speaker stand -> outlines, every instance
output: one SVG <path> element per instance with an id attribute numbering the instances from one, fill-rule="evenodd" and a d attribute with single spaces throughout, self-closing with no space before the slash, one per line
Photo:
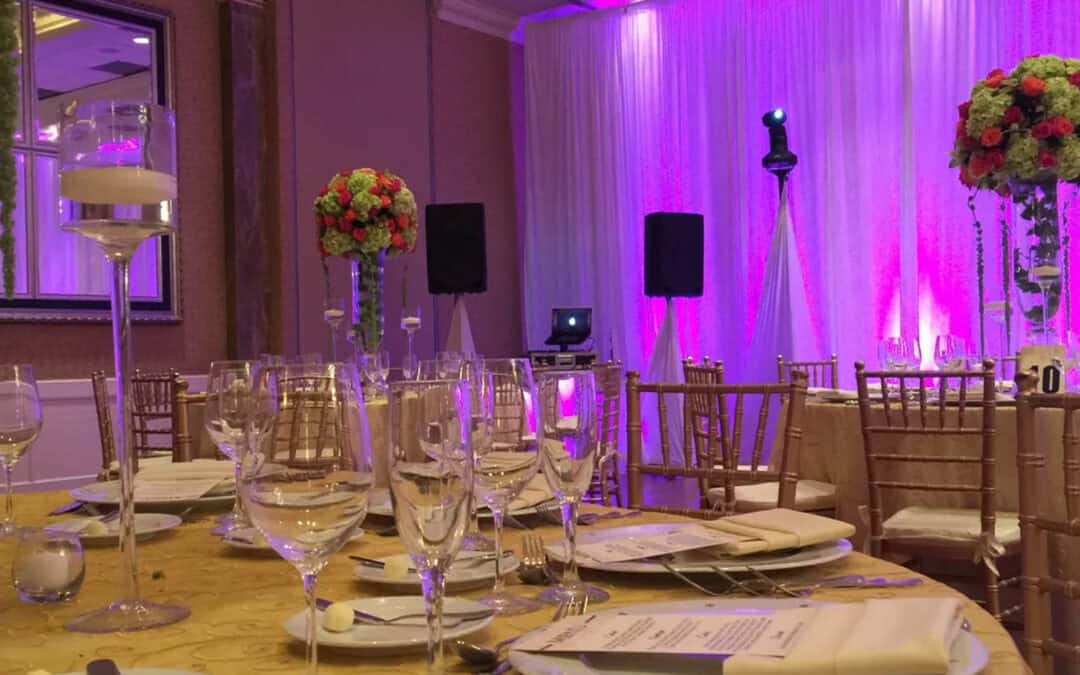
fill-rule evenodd
<path id="1" fill-rule="evenodd" d="M 445 342 L 445 350 L 471 356 L 476 354 L 475 346 L 464 299 L 461 294 L 454 294 L 454 306 L 448 335 Z"/>
<path id="2" fill-rule="evenodd" d="M 684 381 L 673 298 L 668 297 L 666 301 L 666 313 L 646 371 L 646 381 L 657 383 L 680 383 Z M 683 406 L 678 394 L 665 394 L 666 398 L 668 438 L 672 456 L 682 456 L 683 440 Z M 659 463 L 661 458 L 658 411 L 652 406 L 644 406 L 648 417 L 652 418 L 651 423 L 646 422 L 646 428 L 655 430 L 653 438 L 647 438 L 644 449 L 645 461 L 651 463 Z M 696 483 L 692 481 L 683 481 L 688 485 L 693 484 L 696 491 Z"/>

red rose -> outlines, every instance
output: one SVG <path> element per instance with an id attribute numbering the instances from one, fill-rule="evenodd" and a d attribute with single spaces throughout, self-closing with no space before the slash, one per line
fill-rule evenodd
<path id="1" fill-rule="evenodd" d="M 368 211 L 369 218 L 373 220 L 377 217 L 379 209 L 377 207 L 373 207 Z"/>
<path id="2" fill-rule="evenodd" d="M 1045 81 L 1033 75 L 1026 75 L 1021 81 L 1021 87 L 1025 95 L 1031 97 L 1035 97 L 1040 95 L 1044 92 L 1046 85 Z"/>
<path id="3" fill-rule="evenodd" d="M 1039 153 L 1039 161 L 1041 166 L 1045 168 L 1053 167 L 1057 165 L 1056 155 L 1052 151 L 1044 150 Z"/>
<path id="4" fill-rule="evenodd" d="M 391 182 L 391 189 L 396 192 L 401 190 L 402 184 L 400 180 L 396 179 Z"/>
<path id="5" fill-rule="evenodd" d="M 322 186 L 319 192 L 319 196 L 321 197 L 326 195 L 329 191 L 327 186 Z"/>
<path id="6" fill-rule="evenodd" d="M 1078 71 L 1069 76 L 1069 81 L 1074 85 L 1080 87 L 1080 71 Z"/>
<path id="7" fill-rule="evenodd" d="M 966 121 L 961 119 L 962 120 L 958 120 L 956 128 L 956 135 L 957 139 L 963 138 L 967 135 L 966 128 Z"/>
<path id="8" fill-rule="evenodd" d="M 985 153 L 985 159 L 994 171 L 1000 168 L 1004 165 L 1005 159 L 1003 153 L 999 150 L 993 150 Z"/>
<path id="9" fill-rule="evenodd" d="M 366 239 L 367 234 L 366 229 L 362 228 L 357 228 L 352 230 L 352 237 L 357 241 L 362 241 Z"/>
<path id="10" fill-rule="evenodd" d="M 380 197 L 382 206 L 387 208 L 391 206 L 392 202 L 391 198 L 385 194 Z"/>
<path id="11" fill-rule="evenodd" d="M 347 186 L 345 181 L 338 181 L 334 186 L 334 190 L 338 192 L 346 190 Z"/>
<path id="12" fill-rule="evenodd" d="M 351 201 L 352 197 L 351 193 L 347 191 L 339 191 L 338 194 L 338 201 L 340 206 L 348 206 Z"/>
<path id="13" fill-rule="evenodd" d="M 982 155 L 975 155 L 971 157 L 968 165 L 971 176 L 976 179 L 982 178 L 984 176 L 989 173 L 992 167 L 990 165 Z"/>
<path id="14" fill-rule="evenodd" d="M 350 222 L 343 218 L 340 218 L 337 223 L 337 228 L 342 232 L 348 233 L 352 228 L 352 226 Z"/>
<path id="15" fill-rule="evenodd" d="M 971 107 L 971 101 L 966 101 L 958 106 L 959 115 L 961 120 L 967 120 L 969 116 L 969 112 Z"/>
<path id="16" fill-rule="evenodd" d="M 391 242 L 393 246 L 399 249 L 405 249 L 407 246 L 407 242 L 401 234 L 396 233 L 392 235 Z"/>
<path id="17" fill-rule="evenodd" d="M 399 214 L 397 217 L 397 223 L 398 227 L 404 229 L 409 226 L 409 216 L 406 214 Z"/>
<path id="18" fill-rule="evenodd" d="M 975 187 L 976 181 L 972 177 L 968 168 L 965 164 L 964 166 L 961 166 L 960 175 L 960 181 L 966 186 L 971 187 Z"/>
<path id="19" fill-rule="evenodd" d="M 1008 107 L 1004 114 L 1004 122 L 1008 125 L 1020 123 L 1022 120 L 1022 113 L 1019 107 L 1015 106 Z"/>
<path id="20" fill-rule="evenodd" d="M 980 140 L 983 146 L 988 147 L 992 147 L 1001 143 L 1003 135 L 1000 129 L 996 127 L 992 127 L 985 130 L 982 135 Z"/>
<path id="21" fill-rule="evenodd" d="M 1061 116 L 1050 119 L 1054 134 L 1058 136 L 1066 136 L 1074 132 L 1074 126 L 1068 118 Z"/>
<path id="22" fill-rule="evenodd" d="M 334 225 L 336 220 L 333 215 L 327 214 L 322 215 L 322 220 L 325 225 L 328 226 Z"/>
<path id="23" fill-rule="evenodd" d="M 989 73 L 989 74 L 985 80 L 985 84 L 992 88 L 998 88 L 1006 78 L 1005 73 L 1000 69 L 995 69 Z"/>
<path id="24" fill-rule="evenodd" d="M 1043 120 L 1033 126 L 1031 132 L 1033 137 L 1039 139 L 1046 138 L 1053 134 L 1053 127 L 1049 121 Z"/>
<path id="25" fill-rule="evenodd" d="M 370 194 L 374 195 L 378 195 L 380 191 L 378 185 L 376 184 L 377 185 L 372 185 L 368 190 Z"/>
<path id="26" fill-rule="evenodd" d="M 344 217 L 347 221 L 351 222 L 356 220 L 356 215 L 355 210 L 349 209 L 345 211 Z"/>
<path id="27" fill-rule="evenodd" d="M 972 137 L 965 135 L 960 141 L 963 148 L 967 150 L 976 150 L 979 146 L 979 141 Z"/>

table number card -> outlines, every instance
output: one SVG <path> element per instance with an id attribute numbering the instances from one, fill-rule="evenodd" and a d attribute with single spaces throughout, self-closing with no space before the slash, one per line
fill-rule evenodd
<path id="1" fill-rule="evenodd" d="M 666 614 L 648 615 L 604 613 L 569 618 L 541 629 L 518 640 L 512 648 L 520 651 L 591 653 L 607 652 L 717 656 L 740 654 L 774 657 L 782 657 L 788 654 L 818 609 L 807 607 L 770 612 L 730 614 Z"/>
<path id="2" fill-rule="evenodd" d="M 1038 379 L 1037 390 L 1042 393 L 1060 393 L 1063 389 L 1063 377 L 1065 358 L 1065 347 L 1061 345 L 1030 345 L 1022 348 L 1019 353 L 1019 357 L 1017 366 L 1018 372 L 1030 372 L 1033 368 Z"/>
<path id="3" fill-rule="evenodd" d="M 704 548 L 739 541 L 738 536 L 698 525 L 690 525 L 665 532 L 578 544 L 577 549 L 578 554 L 600 563 L 620 562 L 645 558 Z"/>

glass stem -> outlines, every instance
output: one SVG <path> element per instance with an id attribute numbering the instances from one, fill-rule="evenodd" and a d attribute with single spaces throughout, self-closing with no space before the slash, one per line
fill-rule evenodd
<path id="1" fill-rule="evenodd" d="M 138 602 L 139 594 L 134 519 L 134 475 L 137 461 L 134 455 L 134 438 L 131 419 L 130 376 L 132 362 L 130 322 L 129 278 L 129 258 L 112 258 L 113 282 L 111 297 L 117 425 L 115 442 L 120 481 L 120 534 L 119 541 L 122 563 L 122 574 L 121 587 L 125 589 L 125 601 Z"/>
<path id="2" fill-rule="evenodd" d="M 241 470 L 241 456 L 237 453 L 237 458 L 234 462 L 234 471 L 236 491 L 232 512 L 232 529 L 235 530 L 243 526 L 247 526 L 248 520 L 240 498 Z M 236 453 L 241 452 L 238 446 Z"/>
<path id="3" fill-rule="evenodd" d="M 424 569 L 421 573 L 426 616 L 428 628 L 427 671 L 430 675 L 441 675 L 444 671 L 444 659 L 442 639 L 442 617 L 445 580 L 443 567 L 441 563 Z"/>
<path id="4" fill-rule="evenodd" d="M 579 499 L 571 497 L 563 500 L 560 505 L 561 509 L 563 526 L 566 543 L 568 559 L 564 569 L 562 584 L 565 588 L 579 585 L 580 581 L 576 559 L 576 533 L 579 508 Z"/>
<path id="5" fill-rule="evenodd" d="M 504 506 L 500 504 L 491 506 L 492 515 L 493 517 L 495 562 L 494 560 L 495 574 L 495 578 L 492 596 L 500 596 L 504 591 L 504 582 L 501 570 L 502 552 L 502 534 L 504 511 Z"/>
<path id="6" fill-rule="evenodd" d="M 317 620 L 316 601 L 317 573 L 301 573 L 307 605 L 305 675 L 316 675 L 318 670 L 317 643 Z"/>
<path id="7" fill-rule="evenodd" d="M 13 467 L 9 464 L 4 464 L 3 469 L 5 484 L 4 513 L 2 526 L 0 526 L 0 533 L 10 531 L 14 526 L 14 499 L 12 475 Z"/>

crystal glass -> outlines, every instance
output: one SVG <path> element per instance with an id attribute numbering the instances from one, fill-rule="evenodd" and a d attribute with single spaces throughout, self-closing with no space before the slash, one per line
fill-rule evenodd
<path id="1" fill-rule="evenodd" d="M 470 395 L 467 382 L 460 380 L 421 380 L 392 383 L 389 392 L 389 480 L 395 520 L 400 537 L 419 574 L 423 591 L 428 629 L 427 660 L 429 673 L 443 673 L 442 610 L 446 572 L 459 549 L 466 529 L 473 498 L 473 459 L 471 441 Z"/>
<path id="2" fill-rule="evenodd" d="M 462 374 L 469 383 L 473 424 L 474 455 L 478 444 L 482 439 L 477 432 L 485 428 L 480 423 L 484 385 L 487 380 L 487 372 L 484 368 L 482 357 L 465 362 L 462 367 Z M 480 530 L 479 517 L 480 501 L 478 497 L 473 502 L 473 506 L 470 513 L 469 525 L 462 543 L 462 550 L 470 551 L 491 552 L 495 551 L 495 542 L 484 535 Z"/>
<path id="3" fill-rule="evenodd" d="M 9 535 L 15 532 L 12 473 L 16 464 L 37 438 L 43 423 L 41 404 L 32 367 L 28 365 L 0 365 L 0 468 L 4 472 L 5 490 L 3 519 L 0 523 L 0 535 Z"/>
<path id="4" fill-rule="evenodd" d="M 584 583 L 578 575 L 576 556 L 576 532 L 580 502 L 591 482 L 596 463 L 598 450 L 597 401 L 594 375 L 592 371 L 575 370 L 571 371 L 542 371 L 538 377 L 536 399 L 542 424 L 538 428 L 541 464 L 544 475 L 553 494 L 560 502 L 567 560 L 561 584 L 547 588 L 537 599 L 553 604 L 588 595 L 590 601 L 602 601 L 608 598 L 604 591 Z"/>
<path id="5" fill-rule="evenodd" d="M 961 369 L 965 367 L 968 354 L 967 346 L 963 338 L 946 334 L 935 336 L 934 360 L 939 370 L 954 369 Z"/>
<path id="6" fill-rule="evenodd" d="M 439 373 L 439 362 L 436 360 L 420 360 L 418 364 L 417 379 L 424 380 L 434 380 L 441 379 Z"/>
<path id="7" fill-rule="evenodd" d="M 905 370 L 918 369 L 922 360 L 921 348 L 917 339 L 900 337 L 888 337 L 883 339 L 879 345 L 878 355 L 881 367 L 886 370 Z"/>
<path id="8" fill-rule="evenodd" d="M 211 363 L 207 384 L 207 398 L 204 417 L 204 423 L 208 434 L 222 453 L 233 461 L 237 483 L 239 481 L 242 456 L 246 450 L 250 435 L 249 430 L 256 414 L 255 377 L 261 364 L 253 361 L 215 361 Z M 220 528 L 216 529 L 217 533 L 226 534 L 251 528 L 251 523 L 243 509 L 241 500 L 237 494 L 231 514 L 222 519 Z"/>
<path id="9" fill-rule="evenodd" d="M 120 475 L 120 501 L 121 598 L 105 607 L 67 621 L 66 626 L 70 630 L 95 633 L 137 630 L 172 624 L 189 616 L 189 610 L 180 606 L 157 604 L 141 599 L 138 583 L 133 501 L 135 458 L 129 450 L 135 445 L 131 423 L 130 379 L 133 363 L 130 324 L 129 268 L 132 255 L 144 240 L 173 232 L 177 192 L 175 119 L 172 111 L 150 103 L 122 101 L 71 102 L 62 108 L 59 151 L 61 196 L 71 201 L 71 212 L 65 212 L 61 227 L 96 242 L 112 265 L 113 279 L 110 302 L 112 315 L 114 372 L 116 377 L 116 424 L 118 432 L 114 440 Z"/>
<path id="10" fill-rule="evenodd" d="M 261 366 L 278 367 L 286 365 L 286 358 L 280 355 L 267 353 L 263 353 L 259 355 L 259 362 Z"/>
<path id="11" fill-rule="evenodd" d="M 373 354 L 374 358 L 374 366 L 376 382 L 376 387 L 380 394 L 384 393 L 387 388 L 387 382 L 390 371 L 390 356 L 388 351 L 380 350 Z"/>
<path id="12" fill-rule="evenodd" d="M 436 364 L 438 379 L 456 378 L 460 377 L 461 369 L 464 361 L 463 356 L 459 353 L 451 351 L 443 351 L 436 354 Z"/>
<path id="13" fill-rule="evenodd" d="M 271 547 L 300 572 L 307 599 L 306 660 L 308 675 L 317 672 L 317 638 L 316 588 L 318 576 L 335 553 L 354 536 L 368 509 L 368 495 L 374 483 L 371 445 L 362 394 L 354 366 L 342 364 L 309 365 L 260 370 L 255 388 L 260 404 L 255 426 L 271 430 L 265 442 L 252 443 L 243 458 L 238 490 L 249 518 Z"/>
<path id="14" fill-rule="evenodd" d="M 402 362 L 403 375 L 405 379 L 416 379 L 419 360 L 414 351 L 414 334 L 420 330 L 422 325 L 421 314 L 421 309 L 418 305 L 414 310 L 402 308 L 400 328 L 407 333 L 407 347 Z"/>
<path id="15" fill-rule="evenodd" d="M 18 542 L 12 563 L 12 580 L 18 596 L 25 603 L 49 603 L 69 600 L 77 594 L 83 582 L 85 571 L 85 564 L 83 550 L 78 534 L 56 530 L 37 528 L 24 528 L 18 532 Z"/>
<path id="16" fill-rule="evenodd" d="M 540 454 L 529 429 L 538 429 L 538 412 L 535 406 L 526 406 L 526 402 L 536 399 L 536 388 L 529 359 L 498 359 L 485 361 L 469 381 L 478 405 L 473 412 L 473 430 L 474 476 L 477 501 L 491 510 L 494 524 L 495 578 L 493 592 L 479 601 L 491 607 L 499 615 L 517 615 L 539 610 L 540 604 L 508 592 L 503 581 L 501 568 L 503 517 L 511 502 L 535 476 L 540 462 Z"/>
<path id="17" fill-rule="evenodd" d="M 323 319 L 329 327 L 332 343 L 332 361 L 338 361 L 337 340 L 339 330 L 344 321 L 346 314 L 344 298 L 338 297 L 329 297 L 324 299 L 323 310 Z"/>

